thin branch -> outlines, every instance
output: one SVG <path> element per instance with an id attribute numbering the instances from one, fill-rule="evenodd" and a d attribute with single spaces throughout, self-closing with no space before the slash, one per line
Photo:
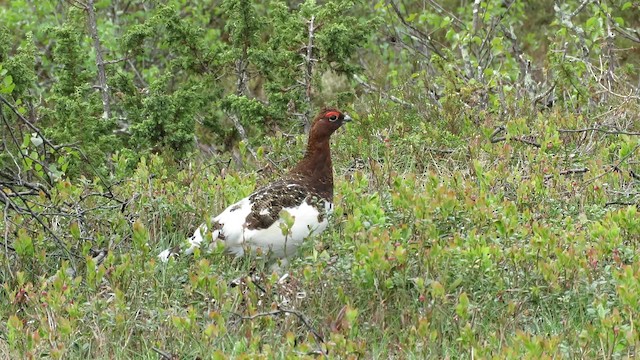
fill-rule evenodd
<path id="1" fill-rule="evenodd" d="M 126 57 L 118 59 L 117 59 L 105 61 L 102 63 L 105 65 L 109 65 L 118 63 L 127 61 L 129 59 Z"/>
<path id="2" fill-rule="evenodd" d="M 576 174 L 583 174 L 591 170 L 585 167 L 583 168 L 567 169 L 559 172 L 560 175 L 564 175 L 564 176 Z M 549 180 L 555 175 L 551 174 L 549 174 L 544 176 L 544 180 Z"/>
<path id="3" fill-rule="evenodd" d="M 490 136 L 490 142 L 495 143 L 502 142 L 508 139 L 504 136 L 497 137 L 498 135 L 506 130 L 504 126 L 498 126 Z M 533 146 L 538 148 L 542 146 L 531 137 L 522 136 L 518 137 L 514 136 L 510 138 L 512 141 L 516 141 L 521 142 L 527 145 Z"/>
<path id="4" fill-rule="evenodd" d="M 255 160 L 259 160 L 256 152 L 251 146 L 247 137 L 246 132 L 237 115 L 236 115 L 232 113 L 228 113 L 228 115 L 234 126 L 238 132 L 239 135 L 242 140 L 247 144 L 247 148 Z"/>
<path id="5" fill-rule="evenodd" d="M 128 59 L 127 60 L 127 64 L 130 66 L 134 73 L 136 77 L 142 86 L 144 88 L 148 88 L 148 84 L 145 80 L 141 73 L 138 70 L 132 60 Z"/>
<path id="6" fill-rule="evenodd" d="M 82 10 L 86 10 L 88 6 L 84 2 L 77 0 L 67 0 L 67 1 L 70 5 L 80 9 Z"/>

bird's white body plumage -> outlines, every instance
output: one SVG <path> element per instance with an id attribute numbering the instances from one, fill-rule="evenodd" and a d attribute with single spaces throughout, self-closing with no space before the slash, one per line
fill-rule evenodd
<path id="1" fill-rule="evenodd" d="M 210 233 L 206 224 L 202 224 L 188 240 L 190 246 L 184 252 L 191 255 L 207 239 L 210 243 L 210 248 L 216 247 L 218 242 L 222 242 L 227 253 L 238 257 L 244 255 L 246 249 L 255 252 L 259 250 L 265 254 L 269 253 L 271 257 L 280 259 L 286 262 L 292 256 L 296 254 L 298 248 L 306 238 L 314 234 L 318 234 L 325 230 L 328 224 L 327 216 L 333 212 L 333 203 L 323 200 L 324 209 L 317 209 L 306 199 L 298 206 L 282 208 L 281 212 L 287 212 L 293 220 L 292 226 L 287 230 L 285 217 L 281 216 L 268 228 L 260 229 L 248 229 L 246 220 L 253 207 L 249 196 L 229 206 L 221 213 L 212 219 L 211 224 L 215 229 Z M 168 261 L 171 254 L 171 250 L 165 250 L 157 256 L 164 262 Z M 265 215 L 268 210 L 262 209 L 259 214 Z"/>

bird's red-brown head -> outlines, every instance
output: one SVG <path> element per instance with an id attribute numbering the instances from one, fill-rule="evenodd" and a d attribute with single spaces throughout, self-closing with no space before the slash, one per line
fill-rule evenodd
<path id="1" fill-rule="evenodd" d="M 315 138 L 317 139 L 330 137 L 333 133 L 345 123 L 352 120 L 349 115 L 334 108 L 326 108 L 317 115 L 312 124 L 310 134 L 310 139 Z"/>

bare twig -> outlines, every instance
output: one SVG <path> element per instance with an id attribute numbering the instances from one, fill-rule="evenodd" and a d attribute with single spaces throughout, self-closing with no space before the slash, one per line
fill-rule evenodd
<path id="1" fill-rule="evenodd" d="M 88 5 L 83 2 L 78 0 L 67 0 L 67 1 L 70 5 L 80 9 L 82 10 L 86 10 Z"/>
<path id="2" fill-rule="evenodd" d="M 612 85 L 613 85 L 615 81 L 614 74 L 615 66 L 616 68 L 614 50 L 615 50 L 614 41 L 615 36 L 611 28 L 611 20 L 609 17 L 606 22 L 607 29 L 607 33 L 605 37 L 605 43 L 603 48 L 604 56 L 606 60 L 607 64 L 607 70 L 604 77 L 605 82 L 608 89 L 612 89 Z M 605 93 L 603 101 L 608 101 L 608 93 Z"/>
<path id="3" fill-rule="evenodd" d="M 21 208 L 17 207 L 3 191 L 0 191 L 0 197 L 3 202 L 11 202 L 14 209 L 24 211 L 30 215 L 30 217 L 37 221 L 45 231 L 50 234 L 55 241 L 62 250 L 67 254 L 67 258 L 70 264 L 74 271 L 77 270 L 75 266 L 74 256 L 69 249 L 68 250 L 63 241 L 58 236 L 41 218 L 29 205 L 29 202 L 24 198 L 18 195 L 18 197 L 25 206 L 25 208 Z M 10 186 L 9 188 L 10 190 L 15 192 Z"/>
<path id="4" fill-rule="evenodd" d="M 581 173 L 585 173 L 589 171 L 589 169 L 585 167 L 583 168 L 568 169 L 566 170 L 560 171 L 560 174 L 563 175 L 577 174 Z"/>
<path id="5" fill-rule="evenodd" d="M 108 65 L 114 64 L 122 62 L 125 62 L 129 59 L 126 57 L 123 58 L 111 60 L 105 61 L 104 60 L 103 64 Z"/>
<path id="6" fill-rule="evenodd" d="M 96 193 L 89 194 L 85 197 L 81 196 L 77 202 L 71 203 L 65 200 L 60 203 L 51 202 L 51 189 L 57 180 L 49 176 L 50 169 L 46 159 L 52 156 L 65 156 L 60 151 L 63 146 L 80 154 L 81 158 L 99 179 L 103 187 L 100 192 L 108 202 L 113 201 L 117 203 L 113 208 L 121 208 L 121 202 L 113 193 L 110 185 L 91 163 L 82 150 L 71 145 L 57 145 L 51 142 L 38 127 L 25 117 L 4 97 L 0 96 L 0 118 L 8 136 L 3 136 L 3 149 L 14 162 L 14 166 L 0 169 L 0 202 L 5 209 L 3 221 L 5 225 L 5 251 L 9 250 L 8 239 L 9 224 L 12 223 L 10 212 L 23 215 L 38 224 L 41 230 L 28 229 L 35 233 L 44 231 L 54 242 L 67 259 L 75 272 L 78 255 L 68 247 L 61 237 L 57 222 L 60 217 L 75 218 L 81 223 L 84 216 L 87 212 L 100 209 L 106 209 L 106 203 L 100 204 L 93 209 L 84 209 L 79 205 L 88 197 Z M 39 138 L 41 144 L 35 146 L 39 152 L 38 156 L 32 156 L 28 151 L 20 151 L 23 145 L 22 140 L 24 136 L 20 131 L 26 127 L 32 134 L 32 138 Z M 30 169 L 25 169 L 17 156 L 21 156 L 23 161 L 29 160 L 34 164 L 39 164 L 45 172 L 46 179 Z M 18 125 L 8 121 L 2 110 L 5 106 L 13 112 Z M 41 193 L 48 198 L 49 202 L 39 203 Z M 11 148 L 6 145 L 7 138 L 12 142 Z M 36 176 L 35 181 L 30 178 Z"/>
<path id="7" fill-rule="evenodd" d="M 144 88 L 148 88 L 148 85 L 141 73 L 138 70 L 133 62 L 129 59 L 127 59 L 127 64 L 130 66 L 134 73 L 136 77 L 142 86 Z"/>

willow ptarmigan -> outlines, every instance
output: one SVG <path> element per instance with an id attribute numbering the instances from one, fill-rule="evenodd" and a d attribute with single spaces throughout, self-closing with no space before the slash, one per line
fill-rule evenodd
<path id="1" fill-rule="evenodd" d="M 226 253 L 240 257 L 248 250 L 255 251 L 259 249 L 265 254 L 269 253 L 272 259 L 280 260 L 280 265 L 286 266 L 289 258 L 296 254 L 298 248 L 307 237 L 323 232 L 328 224 L 328 215 L 333 211 L 333 173 L 329 142 L 332 134 L 346 122 L 351 121 L 350 116 L 335 109 L 322 110 L 314 120 L 310 132 L 306 152 L 303 158 L 286 176 L 257 190 L 247 197 L 229 206 L 211 221 L 213 231 L 209 234 L 206 224 L 201 225 L 189 240 L 190 246 L 184 253 L 190 254 L 201 244 L 204 238 L 210 235 L 213 243 L 220 241 L 224 244 Z M 179 249 L 168 249 L 157 255 L 163 262 Z M 294 224 L 286 231 L 284 212 L 288 213 Z"/>

